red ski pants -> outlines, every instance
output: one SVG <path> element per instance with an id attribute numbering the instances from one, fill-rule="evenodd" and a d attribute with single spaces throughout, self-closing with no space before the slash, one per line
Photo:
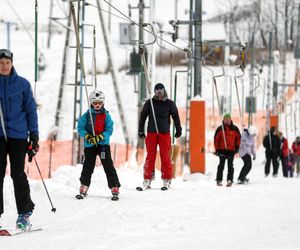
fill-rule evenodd
<path id="1" fill-rule="evenodd" d="M 144 166 L 144 179 L 150 179 L 152 178 L 152 174 L 154 170 L 157 150 L 157 145 L 159 145 L 160 151 L 161 163 L 161 167 L 162 179 L 171 179 L 172 177 L 172 169 L 171 162 L 169 154 L 171 147 L 171 138 L 170 133 L 163 134 L 161 133 L 147 133 L 146 139 L 145 139 L 147 154 L 146 160 Z"/>

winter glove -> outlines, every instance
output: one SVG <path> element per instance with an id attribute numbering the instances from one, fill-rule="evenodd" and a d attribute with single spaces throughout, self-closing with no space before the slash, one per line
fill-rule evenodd
<path id="1" fill-rule="evenodd" d="M 39 141 L 39 137 L 38 135 L 30 134 L 30 142 L 29 142 L 32 147 L 32 150 L 36 151 L 35 152 L 36 154 L 39 150 L 39 146 L 38 141 Z"/>
<path id="2" fill-rule="evenodd" d="M 145 139 L 145 137 L 146 137 L 144 132 L 138 132 L 138 135 L 140 139 Z"/>
<path id="3" fill-rule="evenodd" d="M 97 143 L 104 140 L 104 137 L 102 133 L 98 134 L 100 135 L 95 136 L 96 141 Z"/>
<path id="4" fill-rule="evenodd" d="M 176 131 L 175 136 L 175 138 L 179 138 L 182 134 L 182 132 L 180 131 Z"/>
<path id="5" fill-rule="evenodd" d="M 253 162 L 256 158 L 256 155 L 253 155 Z"/>
<path id="6" fill-rule="evenodd" d="M 30 134 L 29 138 L 29 142 L 27 143 L 27 147 L 28 161 L 31 162 L 33 157 L 34 157 L 39 150 L 39 146 L 38 141 L 39 141 L 39 137 L 38 135 Z"/>
<path id="7" fill-rule="evenodd" d="M 86 134 L 84 138 L 85 138 L 85 139 L 88 143 L 96 145 L 97 143 L 95 136 L 88 134 Z"/>

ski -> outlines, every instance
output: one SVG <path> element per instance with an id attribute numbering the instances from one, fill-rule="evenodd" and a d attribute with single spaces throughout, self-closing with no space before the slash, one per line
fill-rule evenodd
<path id="1" fill-rule="evenodd" d="M 74 197 L 77 199 L 83 199 L 88 195 L 78 194 Z"/>
<path id="2" fill-rule="evenodd" d="M 32 229 L 24 231 L 20 229 L 0 229 L 0 236 L 13 236 L 25 233 L 29 233 L 33 232 L 40 231 L 43 229 L 41 228 L 35 228 L 33 229 Z"/>
<path id="3" fill-rule="evenodd" d="M 144 188 L 139 186 L 135 188 L 137 189 L 135 190 L 140 191 L 144 191 L 152 188 L 150 187 Z"/>
<path id="4" fill-rule="evenodd" d="M 110 199 L 113 201 L 115 201 L 119 200 L 119 197 L 118 196 L 114 196 Z"/>

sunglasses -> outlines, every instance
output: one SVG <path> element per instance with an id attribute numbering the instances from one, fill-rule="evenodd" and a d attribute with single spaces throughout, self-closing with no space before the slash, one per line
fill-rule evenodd
<path id="1" fill-rule="evenodd" d="M 7 57 L 5 58 L 12 59 L 13 57 L 13 53 L 10 51 L 6 49 L 0 49 L 0 58 Z"/>

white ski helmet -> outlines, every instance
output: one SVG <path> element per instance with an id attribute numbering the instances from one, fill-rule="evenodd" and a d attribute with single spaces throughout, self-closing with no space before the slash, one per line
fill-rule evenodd
<path id="1" fill-rule="evenodd" d="M 250 125 L 248 129 L 248 131 L 249 135 L 253 136 L 258 134 L 258 132 L 255 126 L 251 125 Z"/>
<path id="2" fill-rule="evenodd" d="M 98 90 L 93 90 L 95 91 L 92 91 L 89 97 L 89 99 L 90 103 L 97 102 L 103 102 L 104 104 L 105 100 L 105 96 L 103 92 Z"/>

